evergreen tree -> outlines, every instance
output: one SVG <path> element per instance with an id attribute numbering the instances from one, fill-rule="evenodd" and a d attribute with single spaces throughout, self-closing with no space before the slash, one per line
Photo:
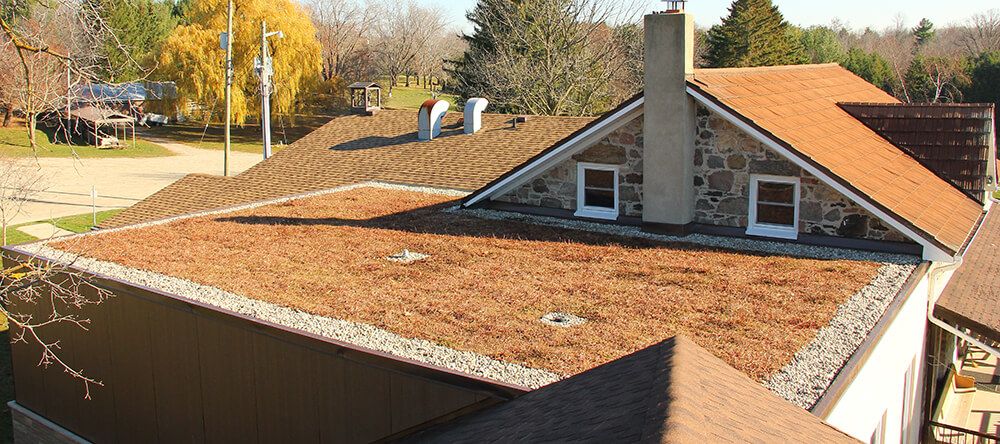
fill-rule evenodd
<path id="1" fill-rule="evenodd" d="M 829 28 L 824 26 L 814 26 L 801 31 L 800 40 L 807 57 L 811 63 L 844 63 L 847 57 L 843 47 L 838 41 L 836 32 Z"/>
<path id="2" fill-rule="evenodd" d="M 171 15 L 173 4 L 163 0 L 89 0 L 109 27 L 115 30 L 115 37 L 105 40 L 101 53 L 107 60 L 107 68 L 104 75 L 105 80 L 112 82 L 127 82 L 145 77 L 153 64 L 152 59 L 159 49 L 161 44 L 177 22 Z"/>
<path id="3" fill-rule="evenodd" d="M 796 39 L 790 26 L 770 0 L 735 0 L 729 8 L 730 16 L 723 18 L 722 24 L 713 26 L 708 33 L 708 51 L 705 57 L 708 64 L 713 67 L 735 67 L 766 66 L 807 63 L 807 59 L 800 42 Z"/>
<path id="4" fill-rule="evenodd" d="M 927 68 L 926 59 L 918 53 L 913 59 L 907 71 L 904 76 L 905 90 L 905 96 L 908 102 L 915 103 L 923 103 L 932 102 L 933 92 L 933 87 L 931 83 L 930 73 Z"/>
<path id="5" fill-rule="evenodd" d="M 913 29 L 913 35 L 915 39 L 915 44 L 914 53 L 916 53 L 923 49 L 929 43 L 934 39 L 936 32 L 933 28 L 934 26 L 932 22 L 925 18 L 924 18 L 919 22 L 918 26 Z"/>
<path id="6" fill-rule="evenodd" d="M 850 49 L 842 66 L 888 93 L 892 93 L 895 85 L 893 71 L 889 62 L 882 56 L 877 53 L 868 54 L 859 48 L 855 47 Z"/>
<path id="7" fill-rule="evenodd" d="M 971 61 L 971 66 L 969 70 L 970 81 L 965 90 L 965 101 L 975 103 L 993 103 L 996 107 L 1000 107 L 1000 88 L 996 88 L 1000 83 L 1000 52 L 985 52 Z M 994 119 L 995 127 L 1000 129 L 1000 120 Z"/>

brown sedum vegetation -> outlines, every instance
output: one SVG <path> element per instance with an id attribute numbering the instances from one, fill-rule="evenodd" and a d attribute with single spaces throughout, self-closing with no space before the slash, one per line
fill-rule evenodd
<path id="1" fill-rule="evenodd" d="M 89 256 L 204 283 L 235 293 L 326 316 L 367 323 L 403 335 L 563 374 L 575 374 L 640 349 L 675 334 L 683 334 L 759 382 L 780 368 L 830 320 L 838 306 L 872 279 L 880 266 L 875 263 L 763 256 L 518 223 L 482 220 L 441 210 L 455 204 L 443 196 L 372 188 L 359 189 L 219 215 L 188 219 L 152 227 L 114 232 L 78 240 L 71 246 Z M 568 328 L 547 326 L 536 319 L 551 311 L 569 312 L 589 319 L 586 324 Z M 401 264 L 384 259 L 405 249 L 432 255 L 423 261 Z"/>

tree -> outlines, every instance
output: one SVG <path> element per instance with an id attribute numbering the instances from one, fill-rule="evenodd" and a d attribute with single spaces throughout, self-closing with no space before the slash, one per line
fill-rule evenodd
<path id="1" fill-rule="evenodd" d="M 341 78 L 349 81 L 372 80 L 378 72 L 370 42 L 373 37 L 378 8 L 371 2 L 313 0 L 308 5 L 310 16 L 317 31 L 317 38 L 322 48 L 322 57 L 323 63 L 322 76 L 325 81 Z"/>
<path id="2" fill-rule="evenodd" d="M 981 54 L 972 61 L 969 73 L 970 80 L 964 91 L 966 101 L 977 103 L 993 103 L 996 107 L 1000 107 L 1000 88 L 996 88 L 1000 83 L 1000 51 L 991 51 Z M 995 128 L 1000 128 L 1000 121 L 995 120 Z"/>
<path id="3" fill-rule="evenodd" d="M 843 66 L 855 74 L 883 90 L 890 93 L 893 91 L 895 78 L 892 68 L 887 60 L 877 53 L 867 53 L 861 49 L 856 47 L 850 49 L 847 53 Z"/>
<path id="4" fill-rule="evenodd" d="M 407 83 L 410 74 L 416 72 L 416 62 L 421 53 L 428 51 L 431 44 L 444 27 L 443 13 L 439 9 L 419 7 L 415 2 L 411 1 L 404 5 L 386 6 L 381 19 L 376 22 L 376 34 L 375 53 L 377 62 L 381 72 L 389 76 L 389 92 L 390 95 L 399 75 L 407 75 Z"/>
<path id="5" fill-rule="evenodd" d="M 820 26 L 814 26 L 801 31 L 800 42 L 810 63 L 838 63 L 843 64 L 847 58 L 847 54 L 837 38 L 837 33 L 828 27 Z"/>
<path id="6" fill-rule="evenodd" d="M 1000 9 L 992 9 L 982 14 L 978 14 L 973 16 L 966 27 L 966 34 L 963 39 L 963 43 L 970 56 L 977 57 L 983 54 L 990 52 L 1000 51 Z"/>
<path id="7" fill-rule="evenodd" d="M 253 73 L 253 61 L 260 53 L 260 20 L 267 20 L 268 29 L 282 31 L 284 35 L 282 39 L 273 38 L 269 40 L 272 50 L 275 92 L 272 104 L 278 113 L 290 113 L 297 108 L 300 91 L 309 89 L 318 79 L 322 65 L 320 46 L 316 39 L 316 30 L 301 7 L 293 0 L 255 1 L 237 2 L 234 14 L 233 57 L 232 118 L 240 126 L 250 117 L 259 117 L 261 111 L 255 99 L 259 90 L 259 81 Z M 177 26 L 166 39 L 159 57 L 160 68 L 156 75 L 159 79 L 176 81 L 179 99 L 209 105 L 216 103 L 224 97 L 225 81 L 224 65 L 225 53 L 219 49 L 219 34 L 226 31 L 227 2 L 223 0 L 196 0 L 187 18 L 191 24 Z"/>
<path id="8" fill-rule="evenodd" d="M 944 102 L 962 102 L 962 87 L 967 81 L 965 74 L 965 65 L 962 59 L 939 57 L 927 57 L 919 53 L 913 60 L 904 77 L 903 87 L 906 91 L 906 97 L 909 102 L 933 103 Z"/>
<path id="9" fill-rule="evenodd" d="M 919 52 L 929 44 L 934 39 L 936 32 L 933 28 L 934 26 L 932 22 L 925 18 L 924 18 L 919 22 L 918 26 L 913 29 L 913 34 L 915 41 L 914 53 Z"/>
<path id="10" fill-rule="evenodd" d="M 792 28 L 783 18 L 777 7 L 772 4 L 770 0 L 735 0 L 729 8 L 730 14 L 722 19 L 722 23 L 711 28 L 708 33 L 708 51 L 705 58 L 711 67 L 739 67 L 785 65 L 806 63 L 807 59 L 800 42 L 794 38 Z"/>
<path id="11" fill-rule="evenodd" d="M 108 66 L 118 68 L 107 70 L 102 73 L 104 80 L 112 83 L 133 81 L 146 77 L 153 67 L 154 55 L 157 54 L 163 41 L 177 23 L 177 19 L 171 15 L 175 4 L 162 0 L 87 0 L 99 13 L 101 18 L 111 29 L 115 30 L 115 39 L 106 39 L 102 46 L 101 55 L 109 59 Z M 120 51 L 120 46 L 126 48 L 128 52 Z"/>
<path id="12" fill-rule="evenodd" d="M 488 98 L 494 110 L 547 115 L 585 115 L 603 112 L 621 101 L 622 85 L 636 81 L 635 58 L 641 52 L 641 32 L 628 27 L 639 9 L 633 5 L 601 0 L 480 0 L 467 17 L 475 26 L 474 34 L 463 36 L 470 47 L 459 60 L 453 61 L 452 75 L 456 83 L 455 90 L 464 98 L 480 96 Z M 629 89 L 634 92 L 642 85 L 633 85 Z"/>

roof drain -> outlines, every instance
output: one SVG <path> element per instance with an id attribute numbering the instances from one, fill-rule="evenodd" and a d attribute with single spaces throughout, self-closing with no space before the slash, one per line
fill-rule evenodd
<path id="1" fill-rule="evenodd" d="M 557 312 L 552 312 L 543 316 L 538 320 L 541 322 L 550 325 L 564 327 L 569 327 L 582 324 L 587 322 L 587 319 L 567 313 Z"/>
<path id="2" fill-rule="evenodd" d="M 386 257 L 386 260 L 402 263 L 409 263 L 424 259 L 430 256 L 422 253 L 414 252 L 410 252 L 408 249 L 404 249 L 403 252 L 399 253 Z"/>

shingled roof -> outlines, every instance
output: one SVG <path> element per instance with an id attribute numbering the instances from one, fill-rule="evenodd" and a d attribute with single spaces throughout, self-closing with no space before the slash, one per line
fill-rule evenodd
<path id="1" fill-rule="evenodd" d="M 203 175 L 189 175 L 104 222 L 101 227 L 122 226 L 202 210 L 325 189 L 372 180 L 471 190 L 477 189 L 550 146 L 582 129 L 595 119 L 588 117 L 561 117 L 535 116 L 513 129 L 510 115 L 484 114 L 482 130 L 473 135 L 463 135 L 461 112 L 445 114 L 441 136 L 430 141 L 417 141 L 417 115 L 416 111 L 384 110 L 373 116 L 350 115 L 336 118 L 269 159 L 232 178 Z"/>
<path id="2" fill-rule="evenodd" d="M 804 410 L 778 397 L 686 338 L 676 335 L 660 343 L 575 376 L 531 392 L 515 400 L 486 409 L 407 438 L 402 442 L 635 442 L 692 443 L 746 441 L 763 442 L 806 442 L 829 443 L 858 441 Z"/>
<path id="3" fill-rule="evenodd" d="M 925 167 L 837 105 L 842 102 L 899 103 L 892 96 L 836 64 L 792 66 L 696 70 L 689 80 L 689 87 L 706 95 L 751 125 L 797 153 L 803 160 L 824 171 L 844 186 L 856 191 L 901 223 L 953 254 L 960 251 L 984 211 L 981 205 Z"/>
<path id="4" fill-rule="evenodd" d="M 953 324 L 969 330 L 993 343 L 1000 343 L 1000 278 L 1000 257 L 997 253 L 1000 248 L 1000 211 L 992 210 L 983 222 L 975 238 L 963 256 L 963 265 L 959 267 L 946 286 L 934 309 L 935 316 Z"/>

